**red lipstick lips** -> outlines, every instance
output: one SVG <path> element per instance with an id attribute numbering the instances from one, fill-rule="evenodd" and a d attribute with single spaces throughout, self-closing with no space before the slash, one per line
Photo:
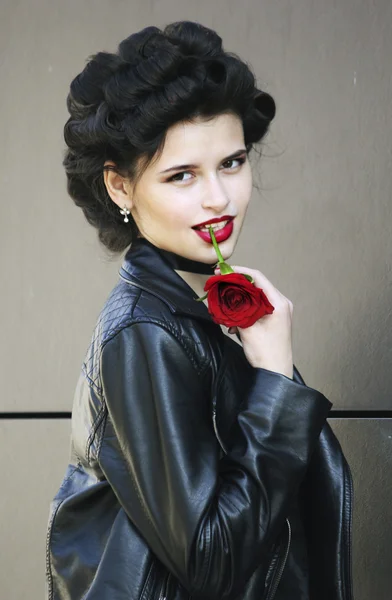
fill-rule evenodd
<path id="1" fill-rule="evenodd" d="M 214 218 L 211 219 L 202 223 L 196 225 L 191 228 L 203 227 L 206 227 L 210 224 L 212 224 L 227 220 L 231 220 L 235 218 L 234 217 L 229 215 L 225 215 L 225 216 Z"/>
<path id="2" fill-rule="evenodd" d="M 208 227 L 212 223 L 220 222 L 228 220 L 228 222 L 222 229 L 214 230 L 214 234 L 217 244 L 224 241 L 231 236 L 234 226 L 233 222 L 235 217 L 221 217 L 209 221 L 201 226 Z M 199 229 L 200 225 L 192 227 L 196 233 L 200 237 L 205 241 L 212 244 L 212 239 L 209 231 L 204 231 Z"/>

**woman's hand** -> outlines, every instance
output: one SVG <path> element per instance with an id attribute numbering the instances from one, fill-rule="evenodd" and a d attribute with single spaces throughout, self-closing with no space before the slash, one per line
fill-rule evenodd
<path id="1" fill-rule="evenodd" d="M 255 287 L 262 288 L 275 310 L 271 315 L 265 315 L 248 328 L 230 327 L 228 333 L 239 333 L 244 351 L 248 361 L 253 367 L 262 368 L 280 373 L 293 379 L 292 325 L 293 303 L 280 292 L 260 271 L 241 266 L 231 266 L 234 272 L 248 274 L 253 277 Z M 214 270 L 216 275 L 220 273 L 219 268 Z"/>

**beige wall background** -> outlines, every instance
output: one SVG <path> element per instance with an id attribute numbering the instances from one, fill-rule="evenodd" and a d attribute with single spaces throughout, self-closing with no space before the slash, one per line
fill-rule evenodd
<path id="1" fill-rule="evenodd" d="M 68 117 L 65 101 L 71 79 L 81 71 L 89 55 L 99 50 L 115 51 L 122 38 L 151 24 L 161 27 L 174 20 L 196 20 L 219 31 L 226 49 L 237 53 L 251 65 L 260 86 L 274 96 L 278 110 L 254 176 L 262 191 L 254 191 L 241 238 L 230 262 L 258 268 L 294 303 L 294 360 L 307 384 L 320 390 L 334 403 L 334 409 L 381 411 L 378 419 L 330 419 L 354 468 L 356 495 L 354 545 L 356 600 L 389 599 L 392 580 L 387 562 L 392 540 L 391 485 L 385 477 L 392 458 L 392 414 L 391 384 L 392 298 L 391 106 L 392 6 L 389 0 L 295 0 L 189 1 L 57 0 L 2 0 L 0 24 L 0 193 L 0 243 L 2 336 L 0 346 L 0 452 L 4 489 L 0 502 L 2 553 L 0 564 L 0 588 L 6 600 L 35 599 L 44 597 L 46 519 L 51 499 L 60 484 L 68 460 L 69 420 L 16 418 L 14 413 L 70 411 L 76 382 L 97 315 L 116 280 L 121 258 L 111 262 L 97 243 L 96 234 L 67 195 L 62 164 L 64 123 Z"/>

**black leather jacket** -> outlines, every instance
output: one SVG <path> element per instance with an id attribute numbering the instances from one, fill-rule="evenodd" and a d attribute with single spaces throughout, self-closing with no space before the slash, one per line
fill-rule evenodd
<path id="1" fill-rule="evenodd" d="M 307 387 L 295 366 L 293 379 L 266 369 L 250 367 L 241 345 L 230 339 L 212 320 L 204 303 L 195 301 L 196 295 L 156 247 L 143 239 L 129 249 L 120 268 L 120 278 L 110 294 L 98 318 L 75 391 L 72 418 L 71 458 L 63 482 L 51 505 L 47 536 L 47 599 L 52 600 L 264 600 L 352 600 L 351 559 L 352 480 L 350 470 L 338 442 L 326 419 L 332 405 L 320 391 Z M 290 557 L 301 541 L 307 549 L 307 565 L 301 570 Z M 309 596 L 285 591 L 302 585 L 309 586 Z"/>

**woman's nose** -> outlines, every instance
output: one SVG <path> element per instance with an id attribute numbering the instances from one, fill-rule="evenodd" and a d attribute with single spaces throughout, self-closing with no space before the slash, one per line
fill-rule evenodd
<path id="1" fill-rule="evenodd" d="M 204 208 L 209 207 L 213 208 L 217 211 L 221 211 L 229 204 L 230 200 L 223 186 L 219 182 L 215 181 L 208 188 L 205 192 L 204 197 L 202 204 Z"/>

